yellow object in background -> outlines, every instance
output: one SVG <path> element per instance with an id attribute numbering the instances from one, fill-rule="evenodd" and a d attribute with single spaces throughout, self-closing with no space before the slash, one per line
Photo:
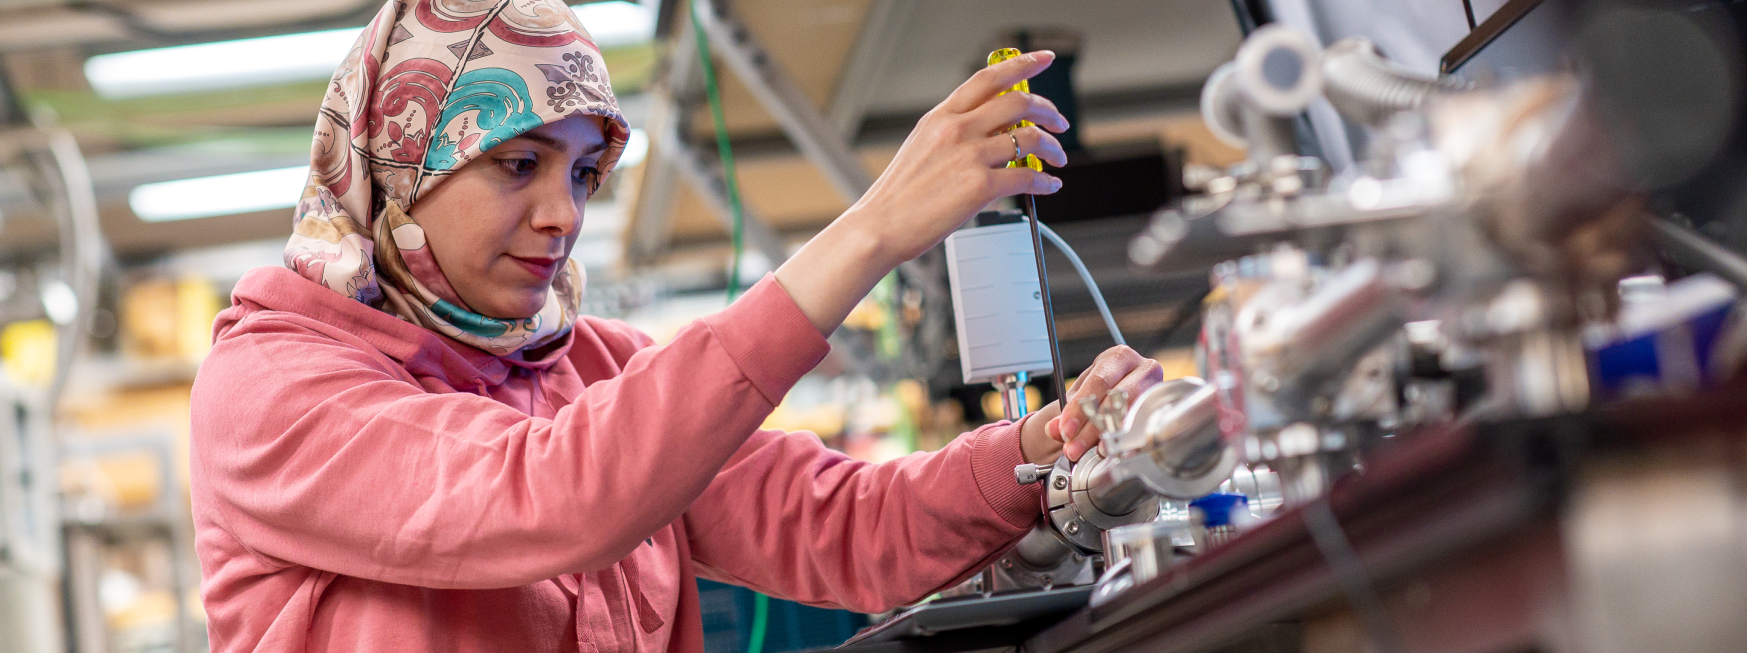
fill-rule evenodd
<path id="1" fill-rule="evenodd" d="M 871 294 L 859 301 L 842 323 L 846 327 L 869 331 L 879 331 L 887 322 L 887 311 L 878 300 L 873 298 Z"/>
<path id="2" fill-rule="evenodd" d="M 124 354 L 131 358 L 146 360 L 171 358 L 175 356 L 177 344 L 176 327 L 176 289 L 173 282 L 163 279 L 153 279 L 134 284 L 124 291 L 120 307 L 121 341 Z"/>
<path id="3" fill-rule="evenodd" d="M 213 324 L 217 314 L 223 308 L 218 290 L 211 280 L 200 276 L 185 276 L 176 283 L 176 351 L 187 360 L 203 360 L 211 348 Z"/>
<path id="4" fill-rule="evenodd" d="M 1186 347 L 1160 350 L 1151 357 L 1161 365 L 1162 376 L 1163 380 L 1171 380 L 1199 376 L 1200 372 L 1193 348 Z"/>
<path id="5" fill-rule="evenodd" d="M 122 341 L 124 352 L 130 357 L 146 360 L 177 359 L 196 361 L 202 360 L 211 347 L 211 332 L 213 321 L 222 306 L 222 300 L 215 285 L 208 279 L 198 276 L 187 276 L 179 280 L 151 279 L 133 285 L 126 290 L 121 303 Z"/>
<path id="6" fill-rule="evenodd" d="M 113 511 L 120 512 L 150 508 L 158 501 L 163 490 L 159 458 L 149 453 L 137 453 L 101 457 L 93 459 L 85 458 L 63 460 L 60 471 L 63 496 L 88 496 L 96 498 Z"/>
<path id="7" fill-rule="evenodd" d="M 987 65 L 993 65 L 1022 55 L 1023 53 L 1014 48 L 1003 48 L 994 51 L 987 57 Z M 1035 171 L 1042 172 L 1042 163 L 1036 155 L 1026 155 L 1023 162 L 1025 167 L 1028 167 Z M 1021 80 L 1011 88 L 998 94 L 998 96 L 1015 91 L 1029 93 L 1029 85 L 1028 80 Z M 1024 127 L 1033 126 L 1031 122 L 1022 120 L 1007 131 Z M 1008 168 L 1019 167 L 1019 161 L 1009 162 Z"/>
<path id="8" fill-rule="evenodd" d="M 34 387 L 45 387 L 52 381 L 55 369 L 57 349 L 57 336 L 55 326 L 47 320 L 29 320 L 6 325 L 0 332 L 0 357 L 4 362 L 4 370 L 11 382 L 21 386 Z"/>
<path id="9" fill-rule="evenodd" d="M 1003 419 L 1004 412 L 1000 393 L 996 391 L 990 391 L 983 395 L 981 403 L 985 417 L 991 423 Z M 1038 388 L 1032 385 L 1026 385 L 1025 392 L 1027 406 L 1026 413 L 1029 414 L 1043 408 L 1043 400 L 1041 392 Z"/>

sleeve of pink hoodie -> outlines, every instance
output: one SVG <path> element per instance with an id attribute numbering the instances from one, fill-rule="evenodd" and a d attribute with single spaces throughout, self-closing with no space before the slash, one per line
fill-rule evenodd
<path id="1" fill-rule="evenodd" d="M 194 384 L 195 473 L 204 476 L 225 529 L 267 566 L 302 565 L 355 577 L 434 588 L 489 588 L 518 586 L 563 574 L 601 569 L 628 555 L 643 538 L 682 517 L 795 381 L 821 359 L 829 347 L 774 279 L 767 277 L 727 310 L 686 327 L 669 345 L 644 348 L 630 357 L 621 375 L 592 384 L 552 419 L 533 418 L 490 399 L 465 393 L 427 393 L 402 369 L 375 351 L 283 318 L 244 319 L 213 349 Z"/>
<path id="2" fill-rule="evenodd" d="M 686 514 L 687 536 L 700 574 L 793 600 L 872 613 L 916 601 L 988 563 L 989 556 L 1025 532 L 1039 516 L 1039 489 L 1016 484 L 1012 467 L 1024 462 L 1019 443 L 1021 423 L 989 425 L 960 437 L 938 452 L 915 454 L 882 464 L 861 463 L 824 447 L 814 434 L 762 431 L 752 437 Z"/>

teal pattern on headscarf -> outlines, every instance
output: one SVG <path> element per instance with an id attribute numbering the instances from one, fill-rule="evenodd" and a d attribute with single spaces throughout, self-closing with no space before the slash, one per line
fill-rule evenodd
<path id="1" fill-rule="evenodd" d="M 452 325 L 469 333 L 483 337 L 496 337 L 508 333 L 517 320 L 505 320 L 483 316 L 463 309 L 445 300 L 439 299 L 430 305 L 432 312 Z M 530 322 L 535 318 L 529 318 Z"/>
<path id="2" fill-rule="evenodd" d="M 425 166 L 439 170 L 453 169 L 461 163 L 456 156 L 457 150 L 463 146 L 449 138 L 449 124 L 466 113 L 477 112 L 473 122 L 479 128 L 487 130 L 478 145 L 481 153 L 505 141 L 542 125 L 544 121 L 534 113 L 529 92 L 522 77 L 514 72 L 501 68 L 483 68 L 465 72 L 457 78 L 446 100 L 438 123 L 436 139 L 426 156 Z"/>

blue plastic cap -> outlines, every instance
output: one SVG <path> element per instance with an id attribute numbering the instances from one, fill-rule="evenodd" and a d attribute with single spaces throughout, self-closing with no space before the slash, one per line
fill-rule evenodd
<path id="1" fill-rule="evenodd" d="M 1209 528 L 1228 525 L 1232 523 L 1232 517 L 1235 512 L 1241 510 L 1247 512 L 1248 508 L 1248 500 L 1246 495 L 1233 493 L 1213 493 L 1197 499 L 1191 502 L 1190 507 L 1201 511 L 1204 519 L 1204 525 Z"/>

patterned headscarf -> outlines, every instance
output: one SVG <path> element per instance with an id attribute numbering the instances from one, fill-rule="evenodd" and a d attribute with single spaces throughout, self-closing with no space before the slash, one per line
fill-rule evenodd
<path id="1" fill-rule="evenodd" d="M 573 116 L 589 115 L 604 118 L 606 145 L 590 194 L 614 167 L 627 141 L 628 129 L 611 90 L 599 49 L 568 7 L 559 0 L 390 0 L 368 25 L 330 82 L 315 128 L 310 177 L 296 211 L 294 231 L 285 250 L 286 266 L 344 296 L 378 307 L 444 335 L 500 356 L 547 343 L 566 334 L 575 322 L 584 276 L 570 261 L 555 278 L 542 309 L 533 317 L 511 321 L 476 314 L 458 297 L 439 268 L 414 217 L 416 202 L 458 169 L 487 150 L 538 126 Z"/>

